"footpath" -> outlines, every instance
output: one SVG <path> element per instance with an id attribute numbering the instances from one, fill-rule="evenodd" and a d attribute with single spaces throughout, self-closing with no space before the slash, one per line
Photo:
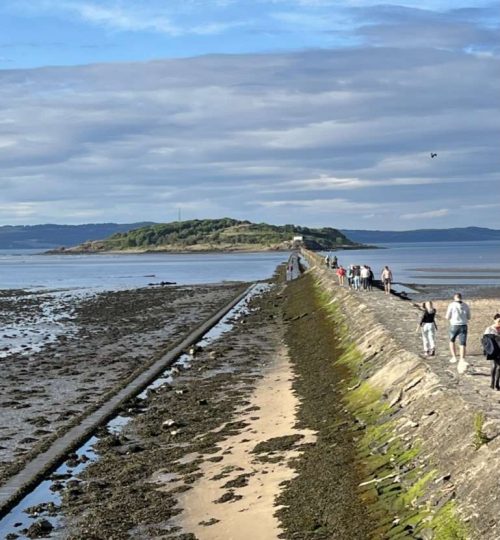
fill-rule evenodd
<path id="1" fill-rule="evenodd" d="M 443 386 L 455 389 L 478 410 L 482 411 L 490 417 L 500 418 L 500 392 L 490 389 L 490 362 L 485 359 L 480 348 L 480 341 L 484 328 L 491 323 L 491 317 L 477 313 L 472 302 L 473 319 L 470 325 L 466 360 L 469 364 L 465 374 L 459 375 L 456 368 L 457 364 L 450 363 L 450 357 L 448 339 L 448 321 L 444 319 L 447 301 L 434 302 L 438 308 L 436 343 L 436 356 L 427 358 L 423 353 L 421 334 L 416 329 L 422 313 L 418 303 L 410 299 L 404 299 L 393 294 L 387 295 L 380 289 L 375 288 L 370 291 L 358 291 L 350 289 L 345 284 L 344 288 L 364 307 L 374 312 L 377 319 L 389 332 L 401 347 L 420 356 L 423 361 L 434 374 L 438 376 Z M 335 284 L 337 280 L 332 269 L 332 280 Z"/>

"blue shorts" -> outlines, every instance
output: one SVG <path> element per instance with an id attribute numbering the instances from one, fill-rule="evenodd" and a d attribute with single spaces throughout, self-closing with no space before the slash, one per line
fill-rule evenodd
<path id="1" fill-rule="evenodd" d="M 458 336 L 460 346 L 466 346 L 467 336 L 467 325 L 451 325 L 449 333 L 450 342 L 454 343 Z"/>

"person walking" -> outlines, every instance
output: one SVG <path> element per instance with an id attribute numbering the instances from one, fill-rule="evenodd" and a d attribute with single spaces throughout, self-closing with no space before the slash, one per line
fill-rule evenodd
<path id="1" fill-rule="evenodd" d="M 491 388 L 500 391 L 500 313 L 494 314 L 494 324 L 486 328 L 483 335 L 482 342 L 483 350 L 488 360 L 492 360 L 491 375 Z"/>
<path id="2" fill-rule="evenodd" d="M 368 284 L 370 273 L 368 267 L 365 265 L 363 265 L 360 270 L 361 287 L 365 292 L 368 288 Z"/>
<path id="3" fill-rule="evenodd" d="M 356 264 L 353 268 L 353 286 L 354 290 L 359 290 L 360 286 L 360 267 Z"/>
<path id="4" fill-rule="evenodd" d="M 347 281 L 349 289 L 351 289 L 353 286 L 353 265 L 350 265 L 347 271 Z"/>
<path id="5" fill-rule="evenodd" d="M 340 286 L 344 286 L 344 281 L 346 273 L 346 271 L 341 264 L 336 271 L 336 274 L 338 278 L 339 284 Z"/>
<path id="6" fill-rule="evenodd" d="M 435 320 L 436 312 L 431 301 L 427 301 L 422 305 L 424 312 L 417 327 L 417 331 L 420 330 L 422 336 L 424 352 L 426 356 L 435 356 L 435 334 L 437 327 Z"/>
<path id="7" fill-rule="evenodd" d="M 455 293 L 453 300 L 448 306 L 445 318 L 449 321 L 450 325 L 449 338 L 449 344 L 451 356 L 449 361 L 456 364 L 457 360 L 455 342 L 458 337 L 459 342 L 459 361 L 457 365 L 457 372 L 464 373 L 469 364 L 465 361 L 468 327 L 468 323 L 471 317 L 471 312 L 469 306 L 463 301 L 461 293 Z"/>
<path id="8" fill-rule="evenodd" d="M 369 265 L 368 268 L 367 266 L 369 273 L 368 282 L 368 290 L 371 291 L 373 287 L 374 274 L 373 271 Z"/>
<path id="9" fill-rule="evenodd" d="M 392 272 L 386 264 L 381 274 L 381 280 L 384 286 L 384 290 L 386 295 L 389 295 L 391 292 L 391 285 L 393 281 L 393 276 Z"/>

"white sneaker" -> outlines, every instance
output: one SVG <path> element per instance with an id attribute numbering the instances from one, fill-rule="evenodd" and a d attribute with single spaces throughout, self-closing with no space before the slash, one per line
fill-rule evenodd
<path id="1" fill-rule="evenodd" d="M 455 363 L 457 362 L 457 358 L 452 356 L 449 360 L 450 363 Z"/>
<path id="2" fill-rule="evenodd" d="M 469 365 L 465 360 L 461 359 L 460 359 L 457 365 L 457 371 L 459 374 L 463 374 L 466 370 Z"/>

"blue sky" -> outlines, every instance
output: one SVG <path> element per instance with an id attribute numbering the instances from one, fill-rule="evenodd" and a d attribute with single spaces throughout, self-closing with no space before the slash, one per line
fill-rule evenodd
<path id="1" fill-rule="evenodd" d="M 0 224 L 69 223 L 176 219 L 179 208 L 187 219 L 226 216 L 262 221 L 357 228 L 409 228 L 478 225 L 500 228 L 499 125 L 500 85 L 498 4 L 470 0 L 379 3 L 359 0 L 149 0 L 3 0 L 0 6 L 0 193 Z"/>

